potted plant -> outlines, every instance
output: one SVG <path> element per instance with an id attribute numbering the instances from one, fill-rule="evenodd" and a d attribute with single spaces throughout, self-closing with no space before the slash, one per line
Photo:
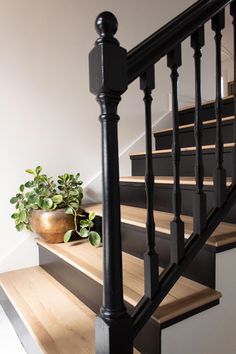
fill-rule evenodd
<path id="1" fill-rule="evenodd" d="M 29 169 L 25 171 L 32 176 L 32 179 L 20 185 L 19 192 L 9 201 L 15 205 L 16 211 L 10 216 L 14 219 L 16 230 L 21 231 L 25 228 L 36 233 L 47 242 L 52 243 L 63 242 L 68 242 L 73 234 L 77 234 L 80 237 L 87 238 L 92 245 L 98 247 L 101 243 L 101 236 L 95 231 L 91 231 L 94 225 L 93 221 L 96 215 L 92 212 L 86 216 L 81 208 L 81 204 L 83 197 L 83 192 L 82 183 L 79 173 L 73 175 L 66 173 L 58 177 L 57 183 L 54 182 L 53 178 L 42 173 L 42 167 L 38 166 L 35 170 Z"/>

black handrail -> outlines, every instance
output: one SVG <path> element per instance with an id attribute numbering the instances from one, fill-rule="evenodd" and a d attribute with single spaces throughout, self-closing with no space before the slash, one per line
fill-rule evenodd
<path id="1" fill-rule="evenodd" d="M 194 4 L 174 19 L 139 44 L 130 51 L 128 53 L 128 83 L 132 82 L 143 73 L 146 69 L 154 64 L 176 47 L 176 45 L 180 43 L 191 35 L 199 27 L 204 24 L 228 4 L 234 0 L 201 0 Z"/>

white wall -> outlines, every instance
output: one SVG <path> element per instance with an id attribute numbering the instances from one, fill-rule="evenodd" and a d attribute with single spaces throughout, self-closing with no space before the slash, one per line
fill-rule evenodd
<path id="1" fill-rule="evenodd" d="M 192 317 L 162 331 L 162 354 L 224 354 L 236 354 L 236 339 L 235 335 L 236 321 L 235 312 L 236 314 L 236 280 L 235 276 L 236 258 L 236 249 L 217 254 L 216 261 L 216 289 L 221 292 L 222 298 L 219 305 Z"/>
<path id="2" fill-rule="evenodd" d="M 8 202 L 20 183 L 25 180 L 24 169 L 41 164 L 46 172 L 54 176 L 65 171 L 80 171 L 86 186 L 91 180 L 87 196 L 91 199 L 99 199 L 100 181 L 100 126 L 98 121 L 99 109 L 94 97 L 89 93 L 88 80 L 88 53 L 92 48 L 97 35 L 94 29 L 94 21 L 98 13 L 104 10 L 109 10 L 115 13 L 119 21 L 119 29 L 117 36 L 124 48 L 130 49 L 153 32 L 194 2 L 194 0 L 165 0 L 149 0 L 148 4 L 141 0 L 100 1 L 58 0 L 0 0 L 0 117 L 1 121 L 0 144 L 0 158 L 1 164 L 0 187 L 1 202 L 0 206 L 1 224 L 1 237 L 0 260 L 6 260 L 7 255 L 20 243 L 29 237 L 27 233 L 16 233 L 9 216 L 13 210 Z M 120 143 L 120 152 L 125 151 L 142 135 L 144 128 L 142 94 L 139 89 L 139 83 L 135 82 L 124 97 L 120 106 L 121 121 L 119 125 Z M 166 58 L 161 60 L 156 71 L 156 90 L 154 94 L 153 119 L 154 123 L 168 111 L 168 98 L 170 90 L 169 71 L 166 67 Z M 189 40 L 183 45 L 183 67 L 180 71 L 180 94 L 192 98 L 194 90 L 192 51 L 189 47 Z M 206 34 L 209 42 L 204 49 L 204 99 L 212 98 L 213 92 L 210 77 L 214 76 L 211 53 L 212 49 L 211 34 Z M 127 160 L 121 164 L 121 174 L 127 173 Z M 20 253 L 16 258 L 22 258 Z"/>

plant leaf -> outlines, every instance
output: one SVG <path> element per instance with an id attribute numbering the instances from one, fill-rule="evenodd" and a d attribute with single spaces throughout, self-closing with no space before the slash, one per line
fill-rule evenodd
<path id="1" fill-rule="evenodd" d="M 21 222 L 25 222 L 27 217 L 27 214 L 25 210 L 21 210 L 19 214 L 19 221 Z"/>
<path id="2" fill-rule="evenodd" d="M 10 203 L 13 204 L 17 203 L 18 199 L 17 197 L 14 197 L 10 199 Z"/>
<path id="3" fill-rule="evenodd" d="M 82 228 L 79 233 L 79 235 L 83 238 L 85 238 L 89 236 L 89 232 L 86 228 Z"/>
<path id="4" fill-rule="evenodd" d="M 50 210 L 53 206 L 53 202 L 51 198 L 45 198 L 44 200 L 43 198 L 42 207 L 42 208 L 46 210 Z"/>
<path id="5" fill-rule="evenodd" d="M 74 230 L 68 230 L 64 235 L 64 243 L 70 242 L 69 241 L 71 237 L 72 233 Z"/>
<path id="6" fill-rule="evenodd" d="M 101 236 L 95 231 L 90 231 L 89 234 L 89 240 L 91 244 L 95 247 L 99 247 L 101 244 Z"/>
<path id="7" fill-rule="evenodd" d="M 24 226 L 24 224 L 22 223 L 20 223 L 16 225 L 17 232 L 18 230 L 19 232 L 23 230 Z"/>
<path id="8" fill-rule="evenodd" d="M 89 214 L 89 220 L 91 221 L 95 218 L 96 214 L 94 211 L 91 211 Z"/>
<path id="9" fill-rule="evenodd" d="M 13 213 L 11 216 L 11 218 L 16 220 L 17 218 L 18 220 L 19 214 L 17 213 Z"/>
<path id="10" fill-rule="evenodd" d="M 59 194 L 54 196 L 53 195 L 52 199 L 54 203 L 58 204 L 62 203 L 63 199 L 63 196 Z"/>
<path id="11" fill-rule="evenodd" d="M 28 169 L 26 170 L 25 171 L 25 172 L 31 174 L 35 175 L 35 173 L 32 169 Z"/>
<path id="12" fill-rule="evenodd" d="M 39 175 L 41 173 L 42 169 L 42 167 L 41 166 L 37 166 L 35 170 L 37 175 Z"/>
<path id="13" fill-rule="evenodd" d="M 65 211 L 66 214 L 70 215 L 74 215 L 74 212 L 72 208 L 70 207 L 68 207 Z"/>
<path id="14" fill-rule="evenodd" d="M 25 188 L 24 184 L 22 184 L 19 189 L 21 189 L 19 190 L 23 193 Z"/>
<path id="15" fill-rule="evenodd" d="M 28 181 L 25 183 L 25 187 L 30 188 L 32 188 L 34 185 L 34 181 Z"/>

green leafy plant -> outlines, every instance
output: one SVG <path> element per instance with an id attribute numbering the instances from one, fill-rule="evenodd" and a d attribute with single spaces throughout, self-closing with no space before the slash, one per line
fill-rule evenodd
<path id="1" fill-rule="evenodd" d="M 81 208 L 81 204 L 83 197 L 83 192 L 82 183 L 79 173 L 73 175 L 66 173 L 58 177 L 57 184 L 54 182 L 53 178 L 42 173 L 42 166 L 37 166 L 35 170 L 29 169 L 25 171 L 32 176 L 32 179 L 23 184 L 20 185 L 18 193 L 10 199 L 10 202 L 15 205 L 16 212 L 11 215 L 15 222 L 15 226 L 18 231 L 21 231 L 25 228 L 31 231 L 30 220 L 30 211 L 39 209 L 47 211 L 52 211 L 58 209 L 65 209 L 65 213 L 74 217 L 74 229 L 67 231 L 64 236 L 64 242 L 68 242 L 74 232 L 83 238 L 88 238 L 91 244 L 96 247 L 101 244 L 101 236 L 95 231 L 91 231 L 94 225 L 93 221 L 96 215 L 93 211 L 86 217 Z M 80 219 L 79 223 L 77 222 L 78 218 Z"/>

